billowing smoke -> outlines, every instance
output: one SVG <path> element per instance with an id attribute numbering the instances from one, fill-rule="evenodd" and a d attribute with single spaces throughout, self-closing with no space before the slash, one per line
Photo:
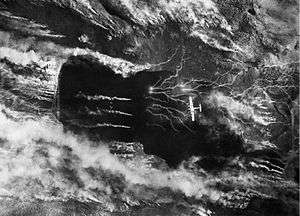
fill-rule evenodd
<path id="1" fill-rule="evenodd" d="M 208 200 L 226 205 L 230 202 L 225 192 L 218 189 L 216 185 L 233 185 L 238 188 L 243 187 L 256 188 L 262 184 L 253 173 L 246 170 L 241 159 L 235 157 L 231 162 L 233 166 L 239 166 L 243 169 L 233 171 L 227 170 L 215 175 L 210 174 L 198 168 L 196 172 L 186 166 L 187 161 L 175 170 L 154 168 L 147 163 L 146 156 L 134 158 L 134 162 L 129 160 L 124 161 L 111 154 L 105 143 L 89 141 L 86 137 L 80 137 L 69 132 L 65 132 L 61 124 L 54 121 L 50 115 L 40 118 L 34 116 L 24 115 L 1 106 L 0 119 L 0 176 L 0 196 L 16 197 L 25 200 L 37 199 L 48 200 L 64 200 L 75 199 L 80 201 L 95 202 L 113 208 L 114 203 L 110 198 L 117 192 L 119 197 L 130 197 L 134 199 L 153 199 L 153 194 L 159 197 L 161 191 L 167 190 L 197 199 Z M 267 191 L 271 190 L 269 185 L 263 185 Z"/>
<path id="2" fill-rule="evenodd" d="M 40 61 L 40 57 L 32 50 L 28 52 L 21 52 L 17 50 L 11 48 L 5 47 L 0 47 L 0 58 L 6 58 L 12 62 L 17 63 L 15 64 L 27 65 L 34 62 L 38 62 Z"/>
<path id="3" fill-rule="evenodd" d="M 208 187 L 209 181 L 203 177 L 197 176 L 183 168 L 171 171 L 164 171 L 152 168 L 152 170 L 142 165 L 142 161 L 138 166 L 129 165 L 120 161 L 110 153 L 107 147 L 100 143 L 93 143 L 84 138 L 80 138 L 70 133 L 64 133 L 61 125 L 56 124 L 45 118 L 41 120 L 28 119 L 26 120 L 12 120 L 15 113 L 2 106 L 0 116 L 0 139 L 1 146 L 0 150 L 1 154 L 0 162 L 1 168 L 0 173 L 2 177 L 0 181 L 1 195 L 15 196 L 26 199 L 41 197 L 44 199 L 53 199 L 58 198 L 63 199 L 73 197 L 83 200 L 97 200 L 104 196 L 108 197 L 113 189 L 107 181 L 101 180 L 101 176 L 105 176 L 108 172 L 116 176 L 121 176 L 119 185 L 126 184 L 126 190 L 136 190 L 139 184 L 155 189 L 166 188 L 183 193 L 187 196 L 193 196 L 199 198 L 206 196 L 213 200 L 219 200 L 220 193 Z"/>

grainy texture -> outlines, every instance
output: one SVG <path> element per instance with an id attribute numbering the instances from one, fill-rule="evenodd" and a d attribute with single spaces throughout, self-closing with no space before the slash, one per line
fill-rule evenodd
<path id="1" fill-rule="evenodd" d="M 0 6 L 0 215 L 205 215 L 209 216 L 256 215 L 298 215 L 299 167 L 299 5 L 297 0 L 282 1 L 278 0 L 160 0 L 156 1 L 124 0 L 1 0 Z"/>

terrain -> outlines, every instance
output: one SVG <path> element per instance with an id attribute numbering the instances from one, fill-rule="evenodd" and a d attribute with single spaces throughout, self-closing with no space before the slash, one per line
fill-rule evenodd
<path id="1" fill-rule="evenodd" d="M 298 215 L 299 189 L 299 56 L 298 1 L 265 0 L 261 1 L 177 0 L 144 1 L 130 0 L 86 0 L 82 1 L 30 0 L 1 0 L 0 5 L 0 171 L 0 215 L 221 215 Z M 191 97 L 192 106 L 201 107 L 194 120 L 191 113 Z"/>

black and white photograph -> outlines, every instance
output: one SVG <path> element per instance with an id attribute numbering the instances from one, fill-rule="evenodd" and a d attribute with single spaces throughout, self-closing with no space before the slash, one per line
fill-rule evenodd
<path id="1" fill-rule="evenodd" d="M 0 216 L 299 216 L 299 0 L 0 0 Z"/>

